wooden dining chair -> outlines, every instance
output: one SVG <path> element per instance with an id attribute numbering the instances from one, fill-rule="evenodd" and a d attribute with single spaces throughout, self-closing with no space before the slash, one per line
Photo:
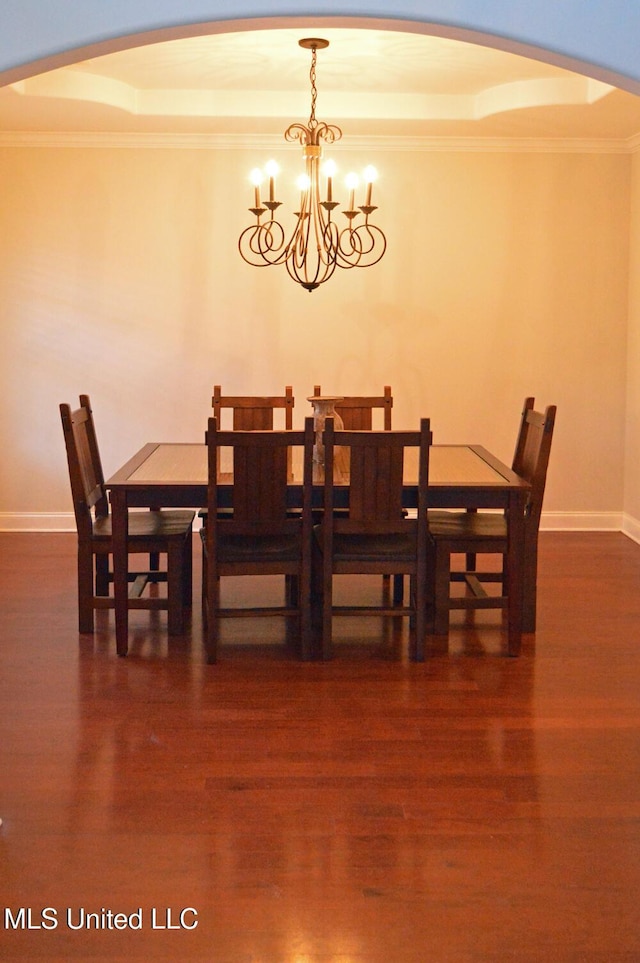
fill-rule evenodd
<path id="1" fill-rule="evenodd" d="M 382 412 L 382 428 L 387 431 L 392 429 L 392 415 L 393 401 L 392 390 L 390 386 L 384 386 L 382 396 L 346 396 L 336 403 L 336 410 L 342 419 L 344 428 L 354 430 L 374 430 L 374 413 Z M 394 577 L 393 584 L 393 592 L 394 604 L 399 605 L 403 601 L 404 583 L 403 576 L 399 574 Z M 385 574 L 383 578 L 384 583 L 390 581 L 390 576 Z M 316 386 L 319 394 L 321 386 Z"/>
<path id="2" fill-rule="evenodd" d="M 286 386 L 284 396 L 223 396 L 220 384 L 213 388 L 212 404 L 213 414 L 221 431 L 225 426 L 223 414 L 224 409 L 230 409 L 232 413 L 232 423 L 231 427 L 235 430 L 274 430 L 274 415 L 276 411 L 282 410 L 284 417 L 284 423 L 282 427 L 286 430 L 291 430 L 293 426 L 293 410 L 295 402 L 291 386 Z"/>
<path id="3" fill-rule="evenodd" d="M 284 430 L 223 431 L 218 429 L 216 417 L 209 419 L 206 437 L 208 449 L 208 524 L 201 531 L 205 577 L 203 612 L 207 658 L 209 663 L 216 663 L 218 654 L 220 618 L 282 616 L 298 622 L 300 655 L 304 659 L 311 658 L 311 570 L 313 419 L 308 417 L 303 431 Z M 227 576 L 254 576 L 274 574 L 285 576 L 285 597 L 283 606 L 255 607 L 222 607 L 220 597 L 221 579 Z M 225 448 L 231 449 L 233 468 L 231 511 L 222 511 L 218 477 L 219 452 Z M 303 472 L 302 493 L 295 505 L 289 504 L 289 452 L 296 447 L 302 450 Z"/>
<path id="4" fill-rule="evenodd" d="M 409 616 L 414 632 L 411 648 L 412 659 L 424 660 L 425 637 L 433 615 L 433 609 L 429 571 L 432 561 L 428 538 L 427 515 L 429 456 L 432 438 L 429 419 L 421 419 L 419 431 L 335 431 L 333 419 L 328 417 L 324 433 L 325 457 L 324 510 L 322 522 L 314 528 L 314 623 L 321 636 L 321 657 L 328 660 L 332 654 L 332 616 L 380 615 L 385 616 Z M 333 605 L 333 577 L 340 574 L 401 574 L 411 576 L 408 605 L 389 605 L 384 596 L 381 605 Z M 411 447 L 419 449 L 418 509 L 416 517 L 408 518 L 403 505 L 403 470 L 406 450 Z M 336 512 L 336 493 L 341 489 L 334 483 L 333 462 L 337 446 L 349 449 L 348 513 Z"/>
<path id="5" fill-rule="evenodd" d="M 510 601 L 506 562 L 508 543 L 507 519 L 505 514 L 482 511 L 461 512 L 430 510 L 428 514 L 429 531 L 436 544 L 435 595 L 436 599 L 435 634 L 446 635 L 449 629 L 449 614 L 452 609 L 467 609 L 508 608 Z M 538 535 L 557 406 L 548 406 L 543 413 L 534 410 L 534 397 L 525 398 L 512 466 L 515 472 L 530 483 L 531 487 L 526 506 L 523 557 L 523 632 L 534 632 L 536 627 Z M 477 555 L 496 554 L 502 556 L 499 571 L 479 571 L 477 565 Z M 453 555 L 464 555 L 465 567 L 461 570 L 452 568 Z M 450 591 L 455 583 L 464 583 L 466 594 L 460 595 Z M 489 586 L 498 583 L 498 594 L 486 591 Z"/>
<path id="6" fill-rule="evenodd" d="M 281 427 L 290 431 L 293 426 L 293 410 L 295 403 L 292 387 L 287 385 L 283 396 L 223 395 L 221 385 L 215 385 L 213 389 L 212 404 L 213 415 L 217 420 L 219 431 L 228 426 L 235 430 L 274 430 L 275 413 L 281 411 L 283 415 Z M 198 513 L 203 525 L 206 525 L 208 513 L 206 508 L 202 508 Z M 231 412 L 231 425 L 226 425 L 224 412 Z"/>
<path id="7" fill-rule="evenodd" d="M 384 386 L 382 396 L 343 396 L 335 404 L 335 411 L 342 420 L 344 430 L 374 430 L 374 412 L 382 411 L 382 430 L 392 430 L 392 418 L 393 398 L 390 386 Z M 402 603 L 404 589 L 402 575 L 397 575 L 394 580 L 394 601 L 397 605 Z M 322 390 L 320 385 L 315 385 L 314 390 L 314 396 L 322 396 Z M 389 582 L 390 576 L 386 574 L 382 577 L 385 583 Z M 338 515 L 342 510 L 336 509 Z"/>
<path id="8" fill-rule="evenodd" d="M 349 430 L 372 430 L 374 426 L 374 411 L 382 410 L 382 429 L 391 431 L 392 425 L 392 417 L 393 399 L 390 386 L 385 386 L 381 396 L 342 396 L 335 404 L 335 410 L 342 420 L 344 429 Z M 314 388 L 314 396 L 322 396 L 321 386 L 317 385 Z"/>
<path id="9" fill-rule="evenodd" d="M 112 553 L 111 517 L 89 395 L 80 395 L 80 407 L 76 411 L 63 402 L 60 407 L 78 538 L 77 563 L 79 633 L 91 633 L 94 629 L 94 609 L 114 608 L 114 601 L 108 590 L 113 578 L 109 558 Z M 184 626 L 184 609 L 191 606 L 192 592 L 192 524 L 196 513 L 186 510 L 129 512 L 127 549 L 130 555 L 148 555 L 150 562 L 148 571 L 129 571 L 129 608 L 168 609 L 168 634 L 181 634 Z M 167 597 L 141 597 L 147 585 L 160 582 L 167 582 Z M 160 570 L 157 560 L 162 553 L 167 556 L 166 570 Z"/>

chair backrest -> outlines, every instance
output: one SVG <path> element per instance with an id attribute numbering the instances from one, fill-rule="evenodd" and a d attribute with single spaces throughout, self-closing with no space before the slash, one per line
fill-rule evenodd
<path id="1" fill-rule="evenodd" d="M 533 410 L 534 398 L 526 398 L 523 411 L 521 427 L 514 457 L 513 470 L 532 484 L 527 507 L 527 522 L 528 526 L 537 528 L 540 520 L 556 414 L 556 405 L 548 406 L 543 413 Z"/>
<path id="2" fill-rule="evenodd" d="M 325 518 L 331 518 L 335 531 L 346 533 L 363 533 L 400 532 L 422 527 L 426 531 L 426 516 L 428 496 L 429 455 L 432 438 L 429 419 L 421 419 L 419 431 L 387 431 L 351 430 L 335 431 L 333 419 L 328 417 L 324 433 L 325 457 Z M 403 510 L 403 488 L 405 455 L 407 447 L 419 449 L 418 507 L 417 518 L 409 518 Z M 349 514 L 334 517 L 335 491 L 333 466 L 336 446 L 349 451 Z"/>
<path id="3" fill-rule="evenodd" d="M 284 409 L 284 423 L 283 427 L 287 430 L 291 430 L 293 425 L 292 412 L 295 403 L 291 386 L 286 386 L 284 396 L 223 396 L 221 392 L 221 386 L 215 385 L 213 391 L 212 402 L 213 414 L 217 419 L 219 428 L 223 427 L 222 414 L 222 409 L 232 409 L 232 429 L 237 430 L 272 430 L 274 426 L 274 411 L 278 409 Z"/>
<path id="4" fill-rule="evenodd" d="M 373 430 L 373 409 L 383 409 L 383 430 L 392 430 L 392 415 L 393 399 L 390 386 L 385 386 L 381 396 L 348 396 L 340 398 L 335 405 L 336 412 L 342 419 L 344 428 L 348 430 Z M 314 387 L 314 396 L 322 396 L 322 388 L 318 385 Z"/>
<path id="5" fill-rule="evenodd" d="M 78 534 L 89 536 L 92 531 L 92 509 L 98 517 L 108 515 L 108 501 L 104 487 L 104 479 L 89 395 L 80 395 L 80 408 L 74 411 L 65 403 L 60 404 L 60 410 L 66 449 L 72 494 Z"/>
<path id="6" fill-rule="evenodd" d="M 530 396 L 524 399 L 519 428 L 516 440 L 516 444 L 514 454 L 512 461 L 512 469 L 518 473 L 518 466 L 521 465 L 528 432 L 528 424 L 527 419 L 528 413 L 534 409 L 535 403 L 535 398 Z"/>
<path id="7" fill-rule="evenodd" d="M 208 526 L 212 526 L 214 538 L 216 527 L 228 534 L 243 535 L 279 534 L 300 530 L 301 516 L 290 509 L 302 507 L 302 517 L 310 532 L 311 521 L 312 465 L 314 439 L 313 418 L 306 418 L 303 431 L 283 430 L 250 431 L 220 430 L 217 425 L 217 419 L 212 417 L 208 422 L 206 438 L 208 449 Z M 232 512 L 219 518 L 218 477 L 219 452 L 226 447 L 232 450 L 233 476 Z M 293 505 L 289 498 L 289 452 L 296 447 L 303 449 L 303 474 L 302 497 Z"/>

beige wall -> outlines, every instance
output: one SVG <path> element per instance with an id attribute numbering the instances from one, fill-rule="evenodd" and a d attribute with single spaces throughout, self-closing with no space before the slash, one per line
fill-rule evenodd
<path id="1" fill-rule="evenodd" d="M 277 270 L 245 267 L 236 250 L 237 235 L 249 219 L 248 169 L 269 155 L 264 151 L 67 147 L 5 147 L 0 152 L 3 192 L 0 214 L 0 353 L 5 452 L 0 469 L 0 528 L 19 525 L 22 514 L 68 512 L 70 503 L 57 405 L 86 391 L 92 396 L 107 474 L 147 440 L 202 440 L 213 382 L 234 393 L 271 393 L 293 383 L 298 424 L 309 409 L 305 399 L 317 381 L 329 392 L 372 393 L 388 382 L 394 387 L 396 426 L 414 425 L 422 414 L 431 416 L 436 442 L 480 441 L 509 462 L 522 398 L 528 393 L 560 407 L 546 502 L 547 524 L 596 526 L 620 522 L 623 512 L 625 404 L 640 408 L 638 396 L 626 398 L 629 218 L 632 172 L 638 187 L 638 159 L 622 154 L 381 151 L 366 157 L 343 150 L 337 157 L 343 169 L 373 159 L 382 175 L 377 198 L 390 249 L 378 267 L 342 273 L 310 295 Z M 627 458 L 627 512 L 640 519 L 640 498 L 630 492 L 640 472 L 634 452 Z M 283 168 L 297 174 L 298 154 L 289 146 L 278 157 Z M 640 369 L 640 337 L 632 341 L 631 376 Z M 638 276 L 635 284 L 635 329 L 640 328 Z M 636 200 L 634 219 L 637 240 L 640 217 Z"/>
<path id="2" fill-rule="evenodd" d="M 640 153 L 633 156 L 632 168 L 630 269 L 629 302 L 629 327 L 627 389 L 626 445 L 625 496 L 624 500 L 625 514 L 625 530 L 640 542 Z"/>

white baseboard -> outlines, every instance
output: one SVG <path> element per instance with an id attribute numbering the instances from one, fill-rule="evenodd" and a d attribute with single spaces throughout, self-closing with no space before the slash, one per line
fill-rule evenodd
<path id="1" fill-rule="evenodd" d="M 624 513 L 623 518 L 622 529 L 623 533 L 636 542 L 640 544 L 640 521 Z"/>
<path id="2" fill-rule="evenodd" d="M 565 531 L 569 532 L 588 531 L 623 531 L 623 514 L 617 512 L 597 513 L 583 512 L 579 513 L 543 512 L 540 527 L 540 531 Z"/>
<path id="3" fill-rule="evenodd" d="M 640 521 L 621 512 L 599 513 L 573 513 L 550 512 L 542 514 L 540 531 L 620 531 L 640 544 Z M 75 520 L 72 512 L 66 513 L 0 513 L 0 532 L 75 532 Z"/>
<path id="4" fill-rule="evenodd" d="M 76 532 L 75 519 L 72 512 L 65 513 L 0 513 L 0 532 Z"/>

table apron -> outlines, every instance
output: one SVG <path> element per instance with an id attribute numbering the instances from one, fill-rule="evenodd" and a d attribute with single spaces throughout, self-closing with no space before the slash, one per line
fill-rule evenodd
<path id="1" fill-rule="evenodd" d="M 117 486 L 117 490 L 125 493 L 126 502 L 129 508 L 151 507 L 170 508 L 197 508 L 206 507 L 207 499 L 206 487 L 199 485 L 169 485 L 164 486 L 142 487 Z M 428 504 L 430 508 L 462 509 L 471 508 L 490 508 L 503 509 L 508 506 L 510 489 L 504 487 L 494 490 L 485 488 L 477 489 L 471 488 L 451 490 L 434 487 L 429 489 Z M 287 502 L 290 507 L 300 506 L 302 497 L 302 486 L 290 485 L 287 494 Z M 417 489 L 412 486 L 407 486 L 403 502 L 406 508 L 417 508 Z M 229 507 L 231 503 L 231 487 L 219 486 L 218 491 L 219 502 L 222 507 Z M 313 507 L 320 507 L 322 503 L 323 493 L 321 488 L 315 488 L 313 494 Z M 338 487 L 334 491 L 337 506 L 346 505 L 347 494 L 342 498 Z"/>

